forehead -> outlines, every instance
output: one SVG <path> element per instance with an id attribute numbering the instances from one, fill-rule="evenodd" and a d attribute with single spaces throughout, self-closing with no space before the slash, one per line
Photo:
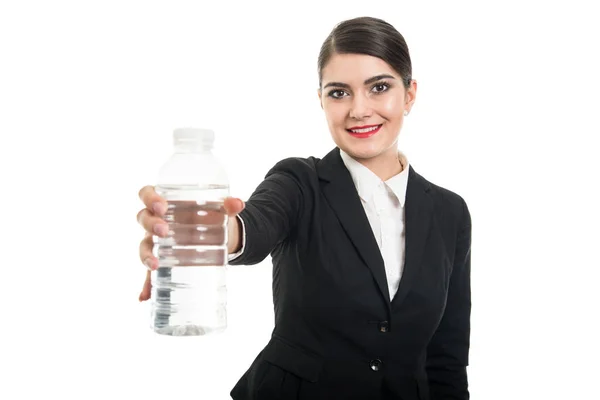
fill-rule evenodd
<path id="1" fill-rule="evenodd" d="M 362 85 L 365 80 L 374 76 L 384 74 L 388 74 L 400 79 L 398 73 L 386 62 L 379 58 L 362 54 L 334 54 L 322 70 L 322 80 L 323 84 L 334 81 L 352 84 Z"/>

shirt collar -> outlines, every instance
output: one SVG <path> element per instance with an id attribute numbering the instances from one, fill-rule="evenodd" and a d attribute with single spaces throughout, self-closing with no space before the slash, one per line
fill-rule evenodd
<path id="1" fill-rule="evenodd" d="M 354 159 L 340 148 L 340 155 L 351 176 L 359 196 L 365 201 L 370 201 L 372 195 L 377 187 L 382 181 L 379 177 L 366 167 Z M 398 156 L 400 161 L 404 167 L 401 172 L 384 182 L 392 191 L 398 199 L 399 203 L 403 208 L 405 203 L 409 171 L 409 164 L 407 158 L 402 152 L 398 152 Z"/>

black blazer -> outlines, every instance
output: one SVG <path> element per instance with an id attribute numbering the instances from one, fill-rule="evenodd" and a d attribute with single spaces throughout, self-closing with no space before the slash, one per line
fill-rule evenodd
<path id="1" fill-rule="evenodd" d="M 272 168 L 248 200 L 241 214 L 246 230 L 246 249 L 240 257 L 231 261 L 230 265 L 249 265 L 259 263 L 271 253 L 273 264 L 273 287 L 275 326 L 271 339 L 233 389 L 230 396 L 235 400 L 258 399 L 367 399 L 394 398 L 408 400 L 469 399 L 467 368 L 470 339 L 470 267 L 471 219 L 467 205 L 459 195 L 428 182 L 410 166 L 405 207 L 405 266 L 397 294 L 390 300 L 382 257 L 351 177 L 336 148 L 323 158 L 290 158 L 279 162 Z"/>

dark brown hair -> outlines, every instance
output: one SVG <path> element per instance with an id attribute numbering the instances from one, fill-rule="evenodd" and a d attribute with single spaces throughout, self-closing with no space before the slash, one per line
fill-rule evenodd
<path id="1" fill-rule="evenodd" d="M 389 64 L 402 78 L 405 87 L 409 88 L 412 77 L 412 67 L 408 47 L 403 37 L 392 25 L 381 19 L 370 17 L 361 17 L 343 21 L 336 25 L 324 42 L 321 48 L 318 59 L 319 88 L 322 85 L 322 70 L 334 54 L 361 54 L 373 56 L 381 59 Z"/>

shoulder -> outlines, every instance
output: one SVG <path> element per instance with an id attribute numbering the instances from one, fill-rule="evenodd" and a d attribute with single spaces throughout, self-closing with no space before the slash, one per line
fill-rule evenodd
<path id="1" fill-rule="evenodd" d="M 416 173 L 415 174 L 416 178 L 422 181 L 428 189 L 429 193 L 433 200 L 436 208 L 439 212 L 439 214 L 443 214 L 446 218 L 451 217 L 452 220 L 456 221 L 463 226 L 471 224 L 471 216 L 467 202 L 463 196 L 457 192 L 448 188 L 435 183 Z"/>
<path id="2" fill-rule="evenodd" d="M 316 176 L 317 170 L 317 165 L 321 159 L 312 156 L 310 157 L 288 157 L 277 162 L 266 174 L 265 178 L 278 174 L 287 176 L 296 180 L 300 183 L 312 180 Z"/>

